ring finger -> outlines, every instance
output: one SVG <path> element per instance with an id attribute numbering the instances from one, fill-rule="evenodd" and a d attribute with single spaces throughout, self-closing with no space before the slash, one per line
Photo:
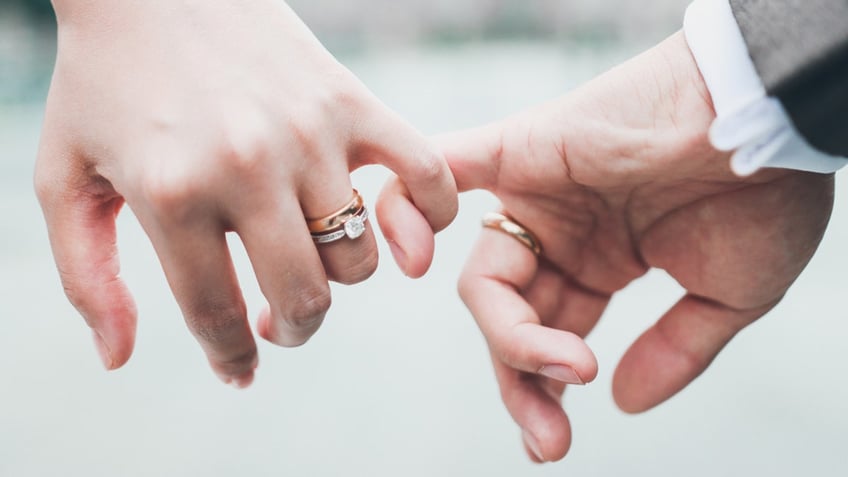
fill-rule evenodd
<path id="1" fill-rule="evenodd" d="M 331 242 L 315 244 L 324 267 L 328 279 L 345 284 L 352 284 L 364 281 L 374 273 L 378 264 L 378 255 L 376 243 L 370 220 L 366 217 L 372 213 L 362 201 L 360 210 L 355 204 L 358 194 L 352 186 L 345 161 L 337 161 L 309 179 L 300 192 L 301 205 L 311 232 L 329 238 L 337 238 Z"/>
<path id="2" fill-rule="evenodd" d="M 330 289 L 319 257 L 311 238 L 297 200 L 290 188 L 282 187 L 283 193 L 257 190 L 256 201 L 245 201 L 239 204 L 242 210 L 251 210 L 240 215 L 237 210 L 230 212 L 235 230 L 243 242 L 261 289 L 270 307 L 270 313 L 262 313 L 258 326 L 260 334 L 265 339 L 281 346 L 291 347 L 302 345 L 318 330 L 331 303 Z"/>

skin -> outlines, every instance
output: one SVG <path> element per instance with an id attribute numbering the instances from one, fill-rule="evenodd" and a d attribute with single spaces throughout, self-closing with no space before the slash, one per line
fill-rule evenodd
<path id="1" fill-rule="evenodd" d="M 383 222 L 393 224 L 384 231 L 400 267 L 411 277 L 422 276 L 433 257 L 433 233 L 448 225 L 457 211 L 455 182 L 440 150 L 385 106 L 327 52 L 285 3 L 273 0 L 155 0 L 124 2 L 101 0 L 53 0 L 58 19 L 58 57 L 49 97 L 34 182 L 46 219 L 53 252 L 66 294 L 91 327 L 105 367 L 116 370 L 131 357 L 138 313 L 130 293 L 121 279 L 114 218 L 126 203 L 150 237 L 187 324 L 203 348 L 215 373 L 224 381 L 243 388 L 252 382 L 257 361 L 256 346 L 224 234 L 235 231 L 244 244 L 269 307 L 259 316 L 258 331 L 263 338 L 283 346 L 300 346 L 318 329 L 331 303 L 329 280 L 350 284 L 365 280 L 377 267 L 377 251 L 372 231 L 360 238 L 319 246 L 313 245 L 304 219 L 326 217 L 348 202 L 353 194 L 349 172 L 366 164 L 383 164 L 401 177 L 400 199 L 378 207 Z"/>
<path id="2" fill-rule="evenodd" d="M 681 33 L 568 95 L 489 126 L 442 137 L 441 143 L 461 190 L 486 189 L 501 199 L 504 210 L 538 236 L 545 252 L 539 260 L 525 247 L 505 233 L 484 229 L 459 281 L 459 293 L 477 321 L 489 345 L 503 401 L 522 432 L 527 453 L 537 462 L 560 460 L 568 453 L 572 433 L 560 400 L 567 384 L 586 384 L 597 376 L 597 361 L 582 339 L 594 328 L 613 295 L 652 268 L 664 269 L 686 289 L 686 294 L 629 348 L 614 374 L 613 395 L 622 410 L 633 413 L 645 411 L 673 396 L 700 375 L 734 335 L 775 307 L 814 254 L 828 222 L 832 206 L 833 176 L 782 170 L 766 170 L 747 178 L 736 177 L 729 168 L 729 155 L 712 149 L 707 134 L 715 115 L 710 97 Z"/>
<path id="3" fill-rule="evenodd" d="M 399 265 L 410 277 L 424 274 L 433 256 L 433 233 L 450 223 L 456 212 L 456 187 L 444 159 L 446 155 L 461 190 L 488 189 L 502 200 L 504 209 L 538 235 L 546 252 L 540 260 L 507 235 L 485 229 L 460 280 L 460 293 L 488 340 L 504 402 L 521 429 L 529 455 L 538 462 L 561 459 L 570 447 L 571 431 L 560 401 L 566 385 L 588 383 L 597 375 L 597 362 L 583 340 L 597 322 L 613 294 L 654 266 L 668 271 L 688 293 L 633 345 L 619 364 L 612 390 L 624 411 L 641 412 L 669 398 L 698 376 L 736 333 L 775 306 L 812 256 L 828 221 L 832 203 L 833 176 L 771 170 L 743 180 L 730 173 L 726 155 L 710 148 L 706 134 L 715 112 L 681 34 L 570 95 L 490 126 L 441 138 L 442 153 L 392 112 L 329 55 L 283 2 L 160 0 L 128 2 L 53 0 L 59 22 L 59 54 L 48 104 L 35 181 L 66 295 L 90 325 L 106 368 L 117 369 L 129 359 L 134 343 L 136 308 L 121 275 L 115 233 L 115 215 L 127 203 L 150 237 L 187 322 L 222 381 L 245 387 L 252 381 L 257 361 L 256 348 L 224 237 L 231 230 L 243 240 L 269 307 L 259 319 L 259 334 L 284 347 L 302 344 L 317 330 L 331 302 L 327 280 L 353 284 L 367 278 L 378 264 L 373 235 L 318 248 L 310 241 L 304 219 L 324 216 L 350 200 L 349 171 L 366 164 L 381 163 L 397 173 L 377 205 L 377 213 Z"/>

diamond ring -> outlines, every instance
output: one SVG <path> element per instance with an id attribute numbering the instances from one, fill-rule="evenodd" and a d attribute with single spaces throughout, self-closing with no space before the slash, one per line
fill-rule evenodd
<path id="1" fill-rule="evenodd" d="M 354 189 L 352 198 L 341 208 L 335 212 L 323 218 L 313 219 L 307 218 L 307 225 L 311 234 L 322 234 L 331 230 L 335 230 L 344 225 L 344 223 L 357 214 L 363 208 L 364 204 L 363 199 L 356 189 Z"/>
<path id="2" fill-rule="evenodd" d="M 355 214 L 349 217 L 341 224 L 333 230 L 325 231 L 322 233 L 312 233 L 311 235 L 314 242 L 318 244 L 324 244 L 334 242 L 342 239 L 346 237 L 352 240 L 354 240 L 362 236 L 366 230 L 366 222 L 368 218 L 368 209 L 362 206 Z"/>

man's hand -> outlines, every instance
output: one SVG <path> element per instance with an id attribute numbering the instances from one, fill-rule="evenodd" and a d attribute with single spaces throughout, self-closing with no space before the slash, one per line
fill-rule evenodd
<path id="1" fill-rule="evenodd" d="M 832 204 L 833 177 L 775 169 L 743 179 L 731 174 L 727 155 L 711 149 L 706 134 L 715 115 L 707 91 L 681 33 L 563 98 L 488 127 L 443 137 L 444 150 L 461 190 L 486 189 L 500 197 L 505 211 L 539 236 L 545 253 L 539 261 L 526 247 L 504 233 L 485 229 L 460 280 L 459 291 L 489 343 L 504 403 L 524 433 L 526 447 L 536 461 L 555 461 L 566 455 L 572 434 L 560 401 L 565 385 L 592 381 L 598 368 L 593 356 L 582 340 L 596 324 L 613 294 L 653 267 L 664 269 L 688 291 L 685 296 L 634 343 L 617 368 L 612 391 L 619 406 L 627 412 L 642 412 L 670 398 L 698 376 L 735 334 L 774 307 L 813 256 L 828 222 Z"/>
<path id="2" fill-rule="evenodd" d="M 302 344 L 317 330 L 330 304 L 329 280 L 352 284 L 366 279 L 378 265 L 374 234 L 316 247 L 304 219 L 328 216 L 351 199 L 350 170 L 375 162 L 393 169 L 403 182 L 403 199 L 381 209 L 387 237 L 404 272 L 417 277 L 427 270 L 433 253 L 433 234 L 451 222 L 457 207 L 455 183 L 440 151 L 380 102 L 324 49 L 283 1 L 233 1 L 152 0 L 141 2 L 54 0 L 59 24 L 59 53 L 48 103 L 35 180 L 48 225 L 53 251 L 67 295 L 92 328 L 106 368 L 117 369 L 129 359 L 134 343 L 136 312 L 132 298 L 120 276 L 114 217 L 126 201 L 151 239 L 188 324 L 207 354 L 212 367 L 221 379 L 241 387 L 250 384 L 258 356 L 224 234 L 234 230 L 244 243 L 269 308 L 260 318 L 259 333 L 268 340 L 287 347 Z M 400 236 L 395 229 L 414 232 Z"/>

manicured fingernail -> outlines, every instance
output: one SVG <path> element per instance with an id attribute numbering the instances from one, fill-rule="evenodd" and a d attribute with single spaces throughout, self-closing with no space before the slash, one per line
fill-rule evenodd
<path id="1" fill-rule="evenodd" d="M 388 244 L 392 254 L 396 262 L 405 275 L 407 273 L 407 256 L 405 252 L 400 248 L 396 242 L 389 240 Z"/>
<path id="2" fill-rule="evenodd" d="M 567 384 L 584 385 L 585 383 L 580 377 L 574 369 L 569 366 L 561 365 L 546 365 L 541 368 L 538 373 L 544 376 Z"/>
<path id="3" fill-rule="evenodd" d="M 542 462 L 546 462 L 542 454 L 541 449 L 537 440 L 532 434 L 525 430 L 523 430 L 522 434 L 523 440 L 528 449 L 530 449 L 537 459 Z"/>
<path id="4" fill-rule="evenodd" d="M 103 364 L 106 369 L 110 370 L 114 369 L 114 361 L 111 356 L 111 353 L 105 341 L 102 337 L 97 330 L 92 330 L 93 339 L 95 344 L 96 349 Z"/>

